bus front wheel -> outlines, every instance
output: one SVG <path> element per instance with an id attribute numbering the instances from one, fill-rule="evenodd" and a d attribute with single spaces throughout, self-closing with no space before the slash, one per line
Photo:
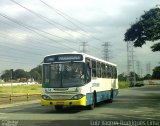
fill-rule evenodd
<path id="1" fill-rule="evenodd" d="M 88 110 L 93 110 L 95 106 L 96 101 L 95 96 L 94 94 L 92 97 L 92 104 L 88 106 Z"/>

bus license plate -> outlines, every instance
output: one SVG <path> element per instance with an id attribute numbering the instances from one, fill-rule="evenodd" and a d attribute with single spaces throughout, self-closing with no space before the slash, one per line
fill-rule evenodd
<path id="1" fill-rule="evenodd" d="M 65 103 L 63 102 L 58 102 L 55 104 L 59 105 L 63 105 Z"/>

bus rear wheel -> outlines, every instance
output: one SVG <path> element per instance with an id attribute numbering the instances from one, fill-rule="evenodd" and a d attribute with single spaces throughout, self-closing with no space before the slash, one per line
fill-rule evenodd
<path id="1" fill-rule="evenodd" d="M 113 90 L 111 90 L 111 96 L 109 100 L 108 99 L 108 103 L 112 103 L 113 101 Z"/>

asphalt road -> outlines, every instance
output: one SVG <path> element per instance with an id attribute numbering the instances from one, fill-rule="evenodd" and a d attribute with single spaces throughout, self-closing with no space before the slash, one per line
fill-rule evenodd
<path id="1" fill-rule="evenodd" d="M 30 126 L 34 125 L 34 126 L 38 125 L 45 126 L 53 125 L 51 126 L 63 125 L 67 126 L 68 125 L 77 125 L 75 126 L 82 125 L 96 126 L 103 125 L 110 125 L 110 124 L 118 126 L 119 125 L 132 126 L 132 123 L 134 123 L 134 126 L 139 126 L 140 121 L 143 126 L 147 125 L 158 126 L 160 125 L 160 85 L 157 85 L 153 86 L 147 86 L 139 87 L 124 89 L 119 90 L 119 95 L 114 99 L 113 103 L 102 103 L 98 104 L 96 108 L 93 110 L 87 110 L 83 108 L 66 108 L 62 111 L 60 112 L 56 112 L 53 107 L 45 107 L 40 105 L 39 101 L 30 102 L 26 104 L 13 105 L 6 107 L 0 108 L 0 121 L 1 119 L 0 126 L 5 126 L 5 124 L 13 124 L 16 126 L 24 126 L 22 125 Z M 69 120 L 67 121 L 62 121 L 64 120 Z M 130 121 L 132 122 L 127 122 Z"/>

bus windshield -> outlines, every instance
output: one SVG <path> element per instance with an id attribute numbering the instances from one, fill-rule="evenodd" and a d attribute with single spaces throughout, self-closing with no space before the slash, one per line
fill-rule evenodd
<path id="1" fill-rule="evenodd" d="M 49 88 L 53 88 L 70 87 L 76 87 L 84 85 L 85 80 L 84 71 L 84 63 L 80 62 L 68 62 L 66 63 L 60 63 L 48 64 L 44 64 L 43 69 L 43 87 Z"/>

